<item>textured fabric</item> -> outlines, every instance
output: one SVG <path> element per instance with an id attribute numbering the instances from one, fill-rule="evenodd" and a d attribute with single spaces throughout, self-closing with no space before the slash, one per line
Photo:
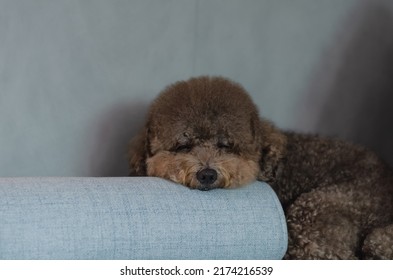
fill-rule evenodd
<path id="1" fill-rule="evenodd" d="M 42 178 L 0 178 L 0 259 L 281 259 L 287 247 L 287 238 L 286 225 L 282 209 L 273 191 L 267 184 L 256 182 L 243 188 L 231 190 L 214 190 L 206 192 L 194 190 L 157 178 L 56 178 L 46 177 Z"/>

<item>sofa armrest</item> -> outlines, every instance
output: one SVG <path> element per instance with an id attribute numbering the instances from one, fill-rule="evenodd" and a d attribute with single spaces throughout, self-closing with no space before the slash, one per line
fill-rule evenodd
<path id="1" fill-rule="evenodd" d="M 230 190 L 217 189 L 206 192 L 189 189 L 162 179 L 149 177 L 87 178 L 0 178 L 0 259 L 281 259 L 286 251 L 287 239 L 286 223 L 282 209 L 276 195 L 266 183 L 257 182 L 242 188 Z"/>

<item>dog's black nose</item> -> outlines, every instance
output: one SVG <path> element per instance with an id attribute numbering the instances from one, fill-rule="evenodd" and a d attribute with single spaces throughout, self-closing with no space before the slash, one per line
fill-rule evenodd
<path id="1" fill-rule="evenodd" d="M 217 172 L 213 169 L 207 168 L 199 171 L 196 175 L 199 182 L 204 186 L 213 184 L 217 179 Z"/>

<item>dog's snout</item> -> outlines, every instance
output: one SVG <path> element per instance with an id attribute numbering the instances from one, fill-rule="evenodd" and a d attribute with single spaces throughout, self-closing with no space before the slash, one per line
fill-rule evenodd
<path id="1" fill-rule="evenodd" d="M 203 169 L 198 172 L 197 171 L 196 177 L 197 175 L 197 180 L 203 185 L 210 185 L 214 183 L 217 179 L 217 173 L 214 169 L 208 168 L 204 169 Z"/>

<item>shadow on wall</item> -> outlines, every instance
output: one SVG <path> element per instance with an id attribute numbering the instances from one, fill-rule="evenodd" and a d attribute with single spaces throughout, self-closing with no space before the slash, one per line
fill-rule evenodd
<path id="1" fill-rule="evenodd" d="M 128 176 L 128 166 L 127 151 L 130 140 L 143 126 L 149 103 L 135 102 L 128 104 L 125 103 L 116 105 L 102 116 L 102 118 L 98 119 L 95 125 L 96 130 L 93 134 L 95 138 L 90 141 L 92 143 L 90 154 L 90 168 L 88 176 L 102 176 L 107 177 L 124 176 Z"/>
<path id="2" fill-rule="evenodd" d="M 314 130 L 321 134 L 335 136 L 361 144 L 372 149 L 384 159 L 393 166 L 393 10 L 386 7 L 379 6 L 375 3 L 363 6 L 356 16 L 352 32 L 348 34 L 340 34 L 348 36 L 336 62 L 334 69 L 334 76 L 330 76 L 331 80 L 325 90 L 324 104 L 321 104 L 320 112 Z"/>

